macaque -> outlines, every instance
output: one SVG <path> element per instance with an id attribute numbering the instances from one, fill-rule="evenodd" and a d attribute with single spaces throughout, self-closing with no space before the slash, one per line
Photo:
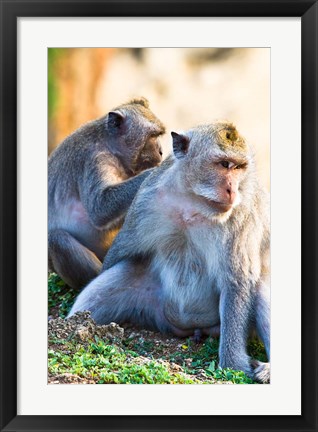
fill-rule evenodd
<path id="1" fill-rule="evenodd" d="M 162 151 L 159 138 L 165 131 L 163 124 L 150 110 L 148 101 L 143 98 L 133 100 L 116 108 L 103 117 L 84 125 L 64 140 L 50 156 L 48 164 L 48 231 L 49 269 L 56 271 L 67 284 L 76 289 L 80 289 L 100 273 L 105 254 L 122 225 L 127 211 L 141 184 L 151 172 L 151 168 L 160 164 L 162 159 Z"/>
<path id="2" fill-rule="evenodd" d="M 258 382 L 265 383 L 269 381 L 270 373 L 269 363 L 259 362 L 248 357 L 246 349 L 248 335 L 255 330 L 264 344 L 269 360 L 270 354 L 269 217 L 268 195 L 258 183 L 252 150 L 233 125 L 227 122 L 217 122 L 196 127 L 184 133 L 172 132 L 173 152 L 143 183 L 129 210 L 122 229 L 105 258 L 102 273 L 86 287 L 76 300 L 70 315 L 78 311 L 89 310 L 96 322 L 106 324 L 112 321 L 119 323 L 128 322 L 143 327 L 171 333 L 181 337 L 200 334 L 214 335 L 220 332 L 219 363 L 220 367 L 241 370 Z"/>

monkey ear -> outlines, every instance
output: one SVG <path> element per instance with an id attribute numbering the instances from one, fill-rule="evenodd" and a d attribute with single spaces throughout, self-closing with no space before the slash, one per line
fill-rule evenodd
<path id="1" fill-rule="evenodd" d="M 108 116 L 107 123 L 110 128 L 119 128 L 121 125 L 124 119 L 124 116 L 118 111 L 112 111 L 108 113 Z"/>
<path id="2" fill-rule="evenodd" d="M 171 132 L 171 134 L 173 141 L 173 150 L 174 154 L 177 158 L 181 158 L 185 156 L 187 154 L 189 146 L 190 139 L 185 135 L 179 134 L 175 132 Z"/>

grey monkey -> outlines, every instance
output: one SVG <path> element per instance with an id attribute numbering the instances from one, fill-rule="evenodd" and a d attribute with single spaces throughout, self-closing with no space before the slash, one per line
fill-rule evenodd
<path id="1" fill-rule="evenodd" d="M 150 110 L 148 102 L 144 97 L 119 106 L 103 117 L 84 125 L 64 140 L 50 156 L 48 164 L 48 239 L 49 269 L 56 271 L 68 285 L 77 289 L 82 287 L 99 274 L 106 253 L 123 222 L 125 214 L 141 184 L 151 172 L 151 168 L 157 166 L 162 161 L 162 150 L 158 138 L 165 130 L 164 126 Z"/>
<path id="2" fill-rule="evenodd" d="M 263 363 L 250 359 L 246 350 L 247 337 L 254 328 L 263 342 L 269 359 L 270 351 L 269 224 L 268 195 L 258 183 L 252 150 L 230 122 L 217 122 L 194 128 L 183 134 L 172 133 L 173 141 L 173 153 L 144 182 L 127 214 L 124 225 L 105 258 L 102 273 L 86 287 L 76 300 L 70 314 L 88 309 L 97 323 L 122 322 L 128 321 L 138 325 L 181 336 L 200 333 L 215 335 L 220 331 L 219 366 L 243 371 L 249 376 L 260 382 L 268 382 L 270 374 L 269 363 Z"/>

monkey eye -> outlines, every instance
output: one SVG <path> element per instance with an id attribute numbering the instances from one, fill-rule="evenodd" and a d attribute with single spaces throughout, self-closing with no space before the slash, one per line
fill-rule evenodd
<path id="1" fill-rule="evenodd" d="M 220 163 L 224 168 L 228 169 L 234 167 L 234 163 L 227 161 L 221 161 Z"/>
<path id="2" fill-rule="evenodd" d="M 240 164 L 235 167 L 235 169 L 245 169 L 247 166 L 247 164 L 245 163 L 241 164 Z"/>

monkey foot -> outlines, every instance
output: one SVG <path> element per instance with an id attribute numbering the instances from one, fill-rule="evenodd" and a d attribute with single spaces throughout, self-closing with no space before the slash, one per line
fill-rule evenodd
<path id="1" fill-rule="evenodd" d="M 258 382 L 263 384 L 270 383 L 270 363 L 266 363 L 255 360 L 252 360 L 252 365 L 254 369 L 253 379 Z"/>
<path id="2" fill-rule="evenodd" d="M 213 338 L 217 338 L 220 337 L 220 324 L 217 324 L 211 327 L 205 328 L 202 329 L 202 333 Z"/>
<path id="3" fill-rule="evenodd" d="M 202 338 L 202 334 L 203 334 L 201 329 L 195 329 L 192 337 L 191 338 L 194 342 L 195 344 L 199 344 L 201 342 Z"/>
<path id="4" fill-rule="evenodd" d="M 209 336 L 213 338 L 218 338 L 220 335 L 220 326 L 218 323 L 217 325 L 210 327 L 204 328 L 190 329 L 184 330 L 186 329 L 180 329 L 174 326 L 170 326 L 171 331 L 178 337 L 189 337 L 197 344 L 201 342 L 203 338 Z"/>

